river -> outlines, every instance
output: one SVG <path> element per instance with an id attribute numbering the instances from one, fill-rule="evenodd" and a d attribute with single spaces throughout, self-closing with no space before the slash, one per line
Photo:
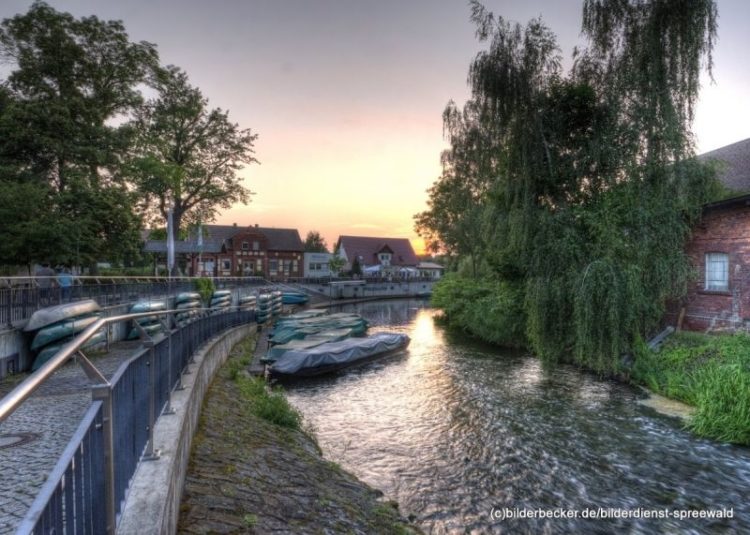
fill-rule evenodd
<path id="1" fill-rule="evenodd" d="M 371 321 L 371 331 L 387 330 L 405 332 L 412 338 L 408 352 L 346 373 L 287 386 L 288 397 L 314 431 L 326 456 L 399 503 L 402 514 L 411 516 L 426 533 L 617 533 L 750 533 L 750 450 L 700 439 L 683 430 L 679 420 L 660 415 L 635 402 L 641 394 L 626 385 L 600 379 L 569 366 L 547 367 L 530 355 L 487 346 L 450 333 L 434 321 L 437 312 L 426 307 L 424 301 L 406 300 L 351 305 L 341 310 L 358 312 Z M 675 515 L 700 514 L 731 513 L 730 519 L 675 519 Z M 499 518 L 506 509 L 518 515 L 531 512 L 536 518 Z M 609 515 L 607 519 L 583 518 L 594 513 Z M 574 518 L 538 518 L 542 515 L 569 515 Z M 666 515 L 670 518 L 649 518 L 645 515 Z"/>

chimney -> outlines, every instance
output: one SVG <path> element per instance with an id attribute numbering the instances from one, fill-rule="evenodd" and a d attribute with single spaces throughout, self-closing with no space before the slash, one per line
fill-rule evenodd
<path id="1" fill-rule="evenodd" d="M 259 226 L 256 222 L 255 227 L 255 228 L 259 228 Z"/>
<path id="2" fill-rule="evenodd" d="M 237 227 L 237 223 L 235 221 L 233 224 L 233 227 Z"/>

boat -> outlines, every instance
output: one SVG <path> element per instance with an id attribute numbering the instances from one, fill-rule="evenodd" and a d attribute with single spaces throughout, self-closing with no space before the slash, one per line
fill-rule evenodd
<path id="1" fill-rule="evenodd" d="M 177 304 L 185 302 L 200 301 L 202 296 L 196 292 L 182 292 L 176 296 L 175 301 Z"/>
<path id="2" fill-rule="evenodd" d="M 89 316 L 78 317 L 50 325 L 39 330 L 34 337 L 30 349 L 35 351 L 58 340 L 63 339 L 82 331 L 87 327 L 97 321 L 100 317 L 91 315 Z"/>
<path id="3" fill-rule="evenodd" d="M 88 314 L 92 314 L 101 310 L 97 302 L 91 299 L 48 307 L 35 311 L 23 329 L 27 332 L 37 330 L 61 321 Z"/>
<path id="4" fill-rule="evenodd" d="M 309 297 L 307 294 L 300 292 L 282 292 L 282 303 L 290 305 L 299 305 L 307 303 L 309 301 Z"/>
<path id="5" fill-rule="evenodd" d="M 75 338 L 75 336 L 70 336 L 62 340 L 59 340 L 57 343 L 49 345 L 40 351 L 35 358 L 32 367 L 32 372 L 38 369 L 60 351 L 61 348 Z M 106 333 L 100 331 L 93 335 L 82 347 L 82 349 L 87 349 L 106 342 Z"/>
<path id="6" fill-rule="evenodd" d="M 363 338 L 350 338 L 337 342 L 330 342 L 307 348 L 294 349 L 287 351 L 270 366 L 270 375 L 280 379 L 287 378 L 306 377 L 324 374 L 363 364 L 403 350 L 408 346 L 410 339 L 406 334 L 382 332 Z"/>

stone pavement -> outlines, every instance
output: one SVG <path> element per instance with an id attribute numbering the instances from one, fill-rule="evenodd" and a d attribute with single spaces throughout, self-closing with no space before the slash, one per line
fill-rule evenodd
<path id="1" fill-rule="evenodd" d="M 74 433 L 91 402 L 90 381 L 77 363 L 71 361 L 60 369 L 43 385 L 7 420 L 0 424 L 0 534 L 13 533 L 24 516 Z M 92 358 L 94 365 L 109 379 L 123 362 L 134 355 L 141 345 L 140 341 L 114 343 L 110 347 L 110 352 Z M 12 377 L 0 383 L 0 397 L 6 394 L 19 382 Z"/>

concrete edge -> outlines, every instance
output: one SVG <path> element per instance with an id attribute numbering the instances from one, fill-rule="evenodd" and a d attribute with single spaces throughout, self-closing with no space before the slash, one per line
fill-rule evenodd
<path id="1" fill-rule="evenodd" d="M 226 361 L 233 346 L 242 339 L 256 332 L 257 325 L 253 323 L 233 328 L 212 339 L 194 355 L 195 363 L 190 366 L 191 373 L 183 376 L 184 389 L 172 393 L 172 404 L 175 414 L 159 416 L 154 427 L 154 446 L 161 451 L 161 457 L 155 461 L 141 461 L 131 481 L 127 497 L 115 532 L 122 535 L 176 533 L 181 499 L 193 438 L 196 431 L 204 397 L 216 372 Z"/>

